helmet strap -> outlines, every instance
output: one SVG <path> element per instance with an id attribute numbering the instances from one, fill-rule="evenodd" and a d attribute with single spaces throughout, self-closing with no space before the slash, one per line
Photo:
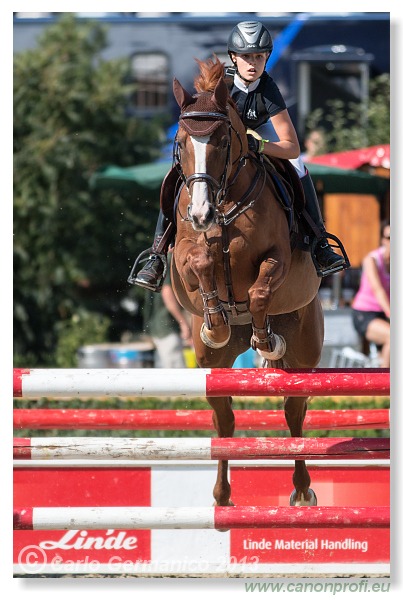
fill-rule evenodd
<path id="1" fill-rule="evenodd" d="M 241 75 L 238 69 L 236 69 L 236 72 L 240 79 L 241 79 L 246 83 L 249 85 L 251 82 L 245 78 Z"/>
<path id="2" fill-rule="evenodd" d="M 236 69 L 236 73 L 239 77 L 242 80 L 246 83 L 249 84 L 250 82 L 241 75 L 238 69 L 237 64 L 233 57 L 233 54 L 235 53 L 229 53 L 230 58 L 232 62 Z"/>

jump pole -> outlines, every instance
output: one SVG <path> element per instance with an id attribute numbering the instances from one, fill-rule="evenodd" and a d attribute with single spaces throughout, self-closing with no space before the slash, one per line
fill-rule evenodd
<path id="1" fill-rule="evenodd" d="M 112 438 L 101 437 L 93 438 L 84 437 L 60 438 L 14 438 L 14 458 L 40 460 L 58 459 L 133 460 L 243 460 L 257 459 L 302 460 L 327 460 L 375 458 L 390 459 L 390 440 L 386 438 Z"/>
<path id="2" fill-rule="evenodd" d="M 256 507 L 248 506 L 244 507 L 200 507 L 178 508 L 134 507 L 24 507 L 14 509 L 14 529 L 47 530 L 146 529 L 232 529 L 281 528 L 386 528 L 390 525 L 389 507 Z"/>
<path id="3" fill-rule="evenodd" d="M 197 430 L 213 431 L 212 410 L 156 410 L 100 409 L 96 410 L 84 409 L 14 409 L 13 413 L 14 429 L 20 429 L 107 430 Z M 308 410 L 304 422 L 304 430 L 336 429 L 390 429 L 389 409 L 378 409 L 350 410 Z M 272 431 L 288 430 L 284 410 L 234 410 L 237 430 Z"/>
<path id="4" fill-rule="evenodd" d="M 111 369 L 14 369 L 14 397 L 30 398 L 47 397 L 70 397 L 137 396 L 178 397 L 263 396 L 357 396 L 390 395 L 390 369 L 319 369 L 157 369 Z"/>

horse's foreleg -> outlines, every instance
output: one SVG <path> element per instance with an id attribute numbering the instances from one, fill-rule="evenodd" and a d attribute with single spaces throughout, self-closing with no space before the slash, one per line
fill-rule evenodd
<path id="1" fill-rule="evenodd" d="M 234 414 L 231 407 L 232 401 L 232 397 L 222 397 L 218 398 L 206 398 L 213 409 L 213 423 L 218 437 L 232 437 L 235 429 L 235 421 Z M 213 490 L 213 494 L 215 501 L 218 506 L 227 506 L 232 504 L 230 500 L 231 492 L 231 488 L 228 479 L 228 460 L 218 460 L 217 479 Z"/>
<path id="2" fill-rule="evenodd" d="M 251 345 L 253 349 L 258 351 L 265 359 L 272 360 L 278 360 L 282 358 L 286 351 L 286 345 L 283 337 L 274 333 L 271 329 L 268 317 L 270 299 L 272 294 L 282 282 L 284 278 L 284 264 L 270 257 L 261 264 L 258 277 L 256 281 L 251 287 L 248 292 L 249 298 L 249 308 L 252 315 L 252 328 L 253 334 L 251 340 Z"/>
<path id="3" fill-rule="evenodd" d="M 293 483 L 295 488 L 290 498 L 290 504 L 298 506 L 305 505 L 317 505 L 317 500 L 314 491 L 309 487 L 311 482 L 310 476 L 306 466 L 305 461 L 299 460 L 295 460 L 295 468 L 293 476 Z M 307 397 L 286 397 L 284 407 L 286 420 L 292 437 L 303 437 L 303 423 L 307 408 Z"/>
<path id="4" fill-rule="evenodd" d="M 217 349 L 226 345 L 230 339 L 231 331 L 226 312 L 218 296 L 217 286 L 214 271 L 214 259 L 206 248 L 193 244 L 188 247 L 186 254 L 185 272 L 187 275 L 186 279 L 190 282 L 197 280 L 197 282 L 203 303 L 204 321 L 200 331 L 200 336 L 204 344 L 209 347 Z"/>

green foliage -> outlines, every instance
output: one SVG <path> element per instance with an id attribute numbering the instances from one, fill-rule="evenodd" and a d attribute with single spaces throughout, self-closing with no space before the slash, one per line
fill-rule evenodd
<path id="1" fill-rule="evenodd" d="M 57 326 L 58 338 L 57 349 L 55 355 L 57 367 L 66 368 L 74 368 L 78 366 L 77 353 L 77 349 L 83 345 L 101 343 L 106 339 L 110 325 L 110 319 L 102 315 L 81 310 L 71 316 L 71 318 L 59 322 Z"/>
<path id="2" fill-rule="evenodd" d="M 79 23 L 68 13 L 55 24 L 46 29 L 36 48 L 16 55 L 14 69 L 14 215 L 15 233 L 14 256 L 14 318 L 15 352 L 20 363 L 25 356 L 34 362 L 50 366 L 54 364 L 59 324 L 65 320 L 68 324 L 78 310 L 102 312 L 112 320 L 108 336 L 113 339 L 119 336 L 121 315 L 120 302 L 128 292 L 126 281 L 132 259 L 147 235 L 151 235 L 157 204 L 153 198 L 153 210 L 146 216 L 146 199 L 140 199 L 110 191 L 96 193 L 89 191 L 89 178 L 93 172 L 108 164 L 127 166 L 149 162 L 158 156 L 162 135 L 162 122 L 138 120 L 127 115 L 128 98 L 134 89 L 127 83 L 129 66 L 126 60 L 104 61 L 100 54 L 107 45 L 107 31 L 97 23 Z"/>
<path id="3" fill-rule="evenodd" d="M 307 129 L 311 130 L 319 128 L 323 128 L 325 132 L 325 140 L 326 146 L 330 152 L 336 152 L 381 144 L 390 144 L 390 74 L 383 74 L 370 81 L 368 107 L 355 103 L 350 103 L 346 105 L 343 101 L 336 99 L 328 102 L 326 108 L 313 111 L 307 120 Z"/>

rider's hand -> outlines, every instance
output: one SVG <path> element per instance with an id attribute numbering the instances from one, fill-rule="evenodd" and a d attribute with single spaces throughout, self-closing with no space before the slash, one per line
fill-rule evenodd
<path id="1" fill-rule="evenodd" d="M 253 135 L 249 134 L 247 134 L 248 146 L 249 150 L 256 153 L 259 153 L 260 145 L 260 140 L 256 139 Z"/>

